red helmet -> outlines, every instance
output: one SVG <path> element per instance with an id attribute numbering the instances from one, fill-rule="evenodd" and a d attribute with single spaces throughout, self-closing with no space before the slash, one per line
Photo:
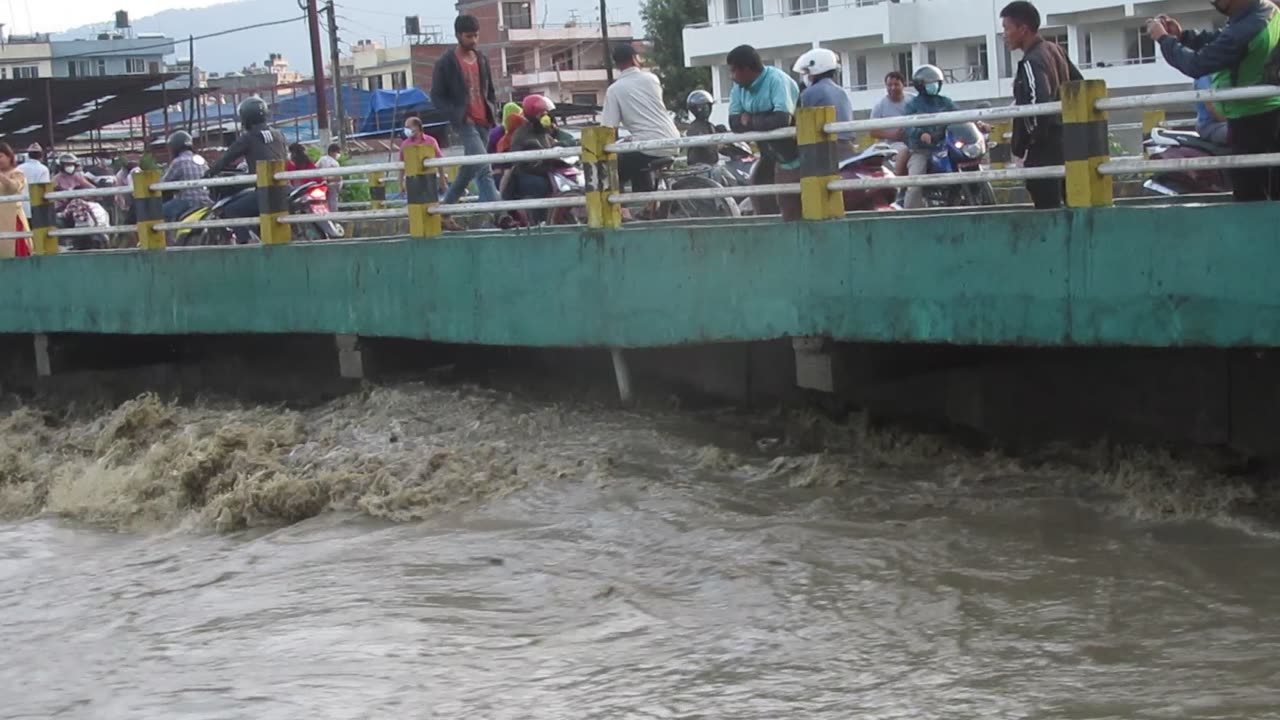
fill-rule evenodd
<path id="1" fill-rule="evenodd" d="M 522 113 L 527 119 L 532 120 L 545 113 L 548 113 L 555 109 L 555 103 L 545 96 L 536 94 L 525 97 L 522 101 Z"/>

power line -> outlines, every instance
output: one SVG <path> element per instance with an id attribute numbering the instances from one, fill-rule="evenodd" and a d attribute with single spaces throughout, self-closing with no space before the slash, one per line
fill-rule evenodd
<path id="1" fill-rule="evenodd" d="M 140 51 L 152 49 L 174 48 L 178 40 L 171 41 L 127 48 L 98 51 L 89 51 L 64 55 L 39 57 L 25 57 L 20 60 L 24 62 L 49 61 L 120 54 L 134 54 Z M 200 40 L 214 38 L 246 31 L 285 24 L 305 19 L 305 15 L 295 17 L 233 28 L 203 35 L 194 36 L 191 40 Z"/>

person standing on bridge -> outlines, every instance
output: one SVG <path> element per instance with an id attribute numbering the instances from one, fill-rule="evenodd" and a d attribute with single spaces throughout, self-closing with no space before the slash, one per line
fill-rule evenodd
<path id="1" fill-rule="evenodd" d="M 486 154 L 488 130 L 496 123 L 498 115 L 496 97 L 489 64 L 485 55 L 477 49 L 480 26 L 477 17 L 461 14 L 454 22 L 457 46 L 443 53 L 434 66 L 431 91 L 431 101 L 448 116 L 454 137 L 461 140 L 466 156 Z M 448 188 L 443 199 L 444 203 L 457 203 L 471 183 L 476 182 L 481 202 L 494 202 L 500 199 L 489 164 L 461 166 L 454 181 Z"/>
<path id="2" fill-rule="evenodd" d="M 1212 74 L 1214 88 L 1251 87 L 1280 81 L 1280 63 L 1274 55 L 1280 45 L 1280 9 L 1269 0 L 1212 0 L 1213 7 L 1230 19 L 1221 31 L 1184 31 L 1178 20 L 1162 15 L 1148 21 L 1147 33 L 1159 46 L 1167 63 L 1193 79 Z M 1259 154 L 1280 152 L 1280 96 L 1247 100 L 1221 101 L 1217 105 L 1228 124 L 1228 142 L 1234 154 Z M 1230 170 L 1235 200 L 1254 201 L 1280 199 L 1280 172 L 1275 168 L 1243 168 Z"/>
<path id="3" fill-rule="evenodd" d="M 736 133 L 776 130 L 794 125 L 794 116 L 800 94 L 798 85 L 788 74 L 773 66 L 766 67 L 756 49 L 749 45 L 740 45 L 729 52 L 727 60 L 733 84 L 730 95 L 729 118 L 730 129 Z M 760 142 L 761 166 L 755 176 L 755 184 L 799 182 L 801 174 L 799 152 L 795 138 Z M 777 202 L 784 220 L 799 220 L 802 214 L 799 194 L 777 194 Z M 772 174 L 767 171 L 771 168 L 776 168 Z"/>
<path id="4" fill-rule="evenodd" d="M 27 179 L 17 164 L 15 153 L 7 143 L 0 142 L 0 195 L 22 195 L 27 188 Z M 0 232 L 20 232 L 28 229 L 27 220 L 22 201 L 0 203 Z M 30 256 L 28 239 L 0 240 L 0 258 Z"/>
<path id="5" fill-rule="evenodd" d="M 43 161 L 44 152 L 42 146 L 38 143 L 33 143 L 28 147 L 26 159 L 17 167 L 25 176 L 27 183 L 24 193 L 26 199 L 23 204 L 25 216 L 29 218 L 31 214 L 30 201 L 29 202 L 30 184 L 45 184 L 51 181 L 50 171 Z"/>
<path id="6" fill-rule="evenodd" d="M 1040 36 L 1041 15 L 1033 4 L 1024 0 L 1017 0 L 1005 6 L 1000 14 L 1006 43 L 1010 49 L 1023 51 L 1023 57 L 1018 64 L 1014 79 L 1013 92 L 1016 105 L 1029 105 L 1060 101 L 1061 86 L 1066 82 L 1082 80 L 1083 76 L 1059 45 Z M 1018 118 L 1013 122 L 1012 155 L 1023 158 L 1023 167 L 1048 167 L 1065 165 L 1063 125 L 1060 115 Z M 1026 180 L 1026 187 L 1036 209 L 1054 209 L 1062 207 L 1065 191 L 1065 181 L 1056 179 Z"/>
<path id="7" fill-rule="evenodd" d="M 626 129 L 631 134 L 627 141 L 666 140 L 678 138 L 679 132 L 663 101 L 663 90 L 659 79 L 651 72 L 642 69 L 636 50 L 629 42 L 613 48 L 612 59 L 620 72 L 614 83 L 607 87 L 601 122 L 603 126 Z M 629 183 L 632 192 L 649 192 L 653 190 L 653 172 L 651 168 L 654 162 L 674 157 L 676 149 L 618 153 L 619 182 Z"/>

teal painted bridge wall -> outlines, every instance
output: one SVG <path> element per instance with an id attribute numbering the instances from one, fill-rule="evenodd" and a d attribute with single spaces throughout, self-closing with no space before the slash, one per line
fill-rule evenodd
<path id="1" fill-rule="evenodd" d="M 347 333 L 466 343 L 536 346 L 650 346 L 817 335 L 852 341 L 1033 345 L 1280 346 L 1280 204 L 1188 206 L 858 218 L 819 223 L 738 222 L 680 227 L 635 227 L 606 233 L 572 229 L 503 234 L 450 235 L 436 240 L 400 240 L 187 250 L 84 253 L 0 261 L 0 333 L 75 332 L 137 334 L 240 333 Z"/>

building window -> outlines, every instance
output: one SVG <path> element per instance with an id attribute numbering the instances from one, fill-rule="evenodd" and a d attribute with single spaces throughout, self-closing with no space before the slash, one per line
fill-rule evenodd
<path id="1" fill-rule="evenodd" d="M 532 29 L 532 22 L 531 3 L 527 2 L 505 2 L 502 7 L 505 27 L 508 29 Z"/>
<path id="2" fill-rule="evenodd" d="M 855 60 L 855 78 L 854 76 L 855 85 L 854 89 L 860 90 L 864 90 L 869 87 L 868 72 L 868 63 L 867 56 L 863 55 L 858 55 Z"/>
<path id="3" fill-rule="evenodd" d="M 13 68 L 13 79 L 34 79 L 39 77 L 38 66 L 21 66 Z"/>
<path id="4" fill-rule="evenodd" d="M 1093 62 L 1092 53 L 1092 33 L 1086 33 L 1084 40 L 1084 57 L 1081 59 L 1083 64 L 1087 66 L 1091 66 Z"/>
<path id="5" fill-rule="evenodd" d="M 563 71 L 575 69 L 574 53 L 571 49 L 560 52 L 554 53 L 551 60 L 552 66 L 554 69 Z"/>
<path id="6" fill-rule="evenodd" d="M 935 48 L 929 47 L 927 50 L 927 64 L 937 66 L 937 52 Z"/>
<path id="7" fill-rule="evenodd" d="M 1061 31 L 1043 35 L 1043 39 L 1057 43 L 1069 57 L 1069 34 L 1065 31 Z"/>
<path id="8" fill-rule="evenodd" d="M 107 76 L 106 65 L 106 60 L 101 58 L 96 60 L 96 76 Z"/>
<path id="9" fill-rule="evenodd" d="M 1129 29 L 1127 36 L 1126 59 L 1131 63 L 1155 63 L 1155 44 L 1147 34 L 1143 26 Z"/>
<path id="10" fill-rule="evenodd" d="M 407 75 L 405 71 L 400 71 L 391 74 L 392 88 L 398 90 L 407 88 Z"/>
<path id="11" fill-rule="evenodd" d="M 506 53 L 506 64 L 505 69 L 508 76 L 516 74 L 522 74 L 527 72 L 526 55 L 524 51 L 511 48 L 507 48 Z"/>
<path id="12" fill-rule="evenodd" d="M 592 93 L 572 93 L 572 103 L 576 105 L 593 106 L 596 104 L 597 98 L 596 94 Z"/>
<path id="13" fill-rule="evenodd" d="M 147 64 L 144 58 L 125 58 L 125 70 L 126 74 L 146 74 Z"/>
<path id="14" fill-rule="evenodd" d="M 813 13 L 826 11 L 828 8 L 828 0 L 789 0 L 790 10 L 791 15 L 809 14 Z"/>
<path id="15" fill-rule="evenodd" d="M 906 78 L 909 83 L 914 71 L 913 60 L 911 51 L 896 52 L 894 68 Z"/>
<path id="16" fill-rule="evenodd" d="M 381 75 L 376 76 L 371 76 L 367 78 L 367 87 L 369 91 L 379 90 L 383 89 L 383 80 Z"/>
<path id="17" fill-rule="evenodd" d="M 746 22 L 763 19 L 763 0 L 725 0 L 726 20 L 730 23 Z"/>
<path id="18" fill-rule="evenodd" d="M 968 81 L 984 81 L 990 78 L 989 70 L 988 47 L 985 42 L 977 45 L 970 45 L 966 47 L 966 60 L 968 77 Z"/>

